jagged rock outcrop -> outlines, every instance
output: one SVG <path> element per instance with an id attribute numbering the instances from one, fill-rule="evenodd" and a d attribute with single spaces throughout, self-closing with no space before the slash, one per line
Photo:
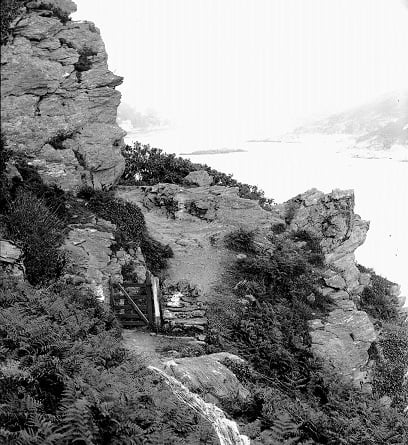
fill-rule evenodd
<path id="1" fill-rule="evenodd" d="M 114 88 L 122 82 L 122 78 L 108 71 L 106 51 L 98 29 L 90 22 L 75 22 L 68 20 L 68 15 L 77 9 L 71 0 L 40 0 L 29 2 L 13 24 L 9 43 L 1 49 L 1 112 L 2 128 L 9 146 L 17 153 L 25 155 L 31 164 L 36 165 L 45 182 L 58 185 L 65 190 L 73 190 L 85 184 L 96 188 L 109 187 L 117 181 L 124 169 L 124 162 L 120 151 L 125 133 L 116 123 L 116 111 L 120 101 L 120 93 Z"/>
<path id="2" fill-rule="evenodd" d="M 366 313 L 357 309 L 356 303 L 361 293 L 370 280 L 369 274 L 360 273 L 355 262 L 354 252 L 365 240 L 369 224 L 354 213 L 354 192 L 350 190 L 335 190 L 327 195 L 314 188 L 276 208 L 289 224 L 289 230 L 295 231 L 304 230 L 312 234 L 320 240 L 320 245 L 324 254 L 326 266 L 324 281 L 321 291 L 333 301 L 335 308 L 325 320 L 316 319 L 310 323 L 312 343 L 312 348 L 315 354 L 331 364 L 346 378 L 370 391 L 368 350 L 377 337 L 373 324 Z"/>

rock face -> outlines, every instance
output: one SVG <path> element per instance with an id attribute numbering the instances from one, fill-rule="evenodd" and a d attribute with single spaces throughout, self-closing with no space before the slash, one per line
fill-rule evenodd
<path id="1" fill-rule="evenodd" d="M 356 304 L 362 291 L 369 281 L 369 275 L 360 273 L 355 263 L 354 251 L 364 243 L 369 224 L 354 213 L 354 192 L 349 190 L 345 191 L 335 190 L 329 194 L 324 194 L 314 188 L 278 207 L 279 211 L 289 225 L 289 229 L 294 231 L 305 230 L 320 239 L 320 245 L 325 256 L 326 269 L 322 293 L 330 297 L 336 307 L 325 320 L 316 319 L 310 323 L 312 343 L 312 347 L 316 355 L 329 362 L 348 379 L 357 385 L 364 386 L 366 390 L 370 391 L 368 360 L 368 350 L 377 337 L 372 323 L 365 312 L 357 310 Z"/>
<path id="2" fill-rule="evenodd" d="M 67 257 L 66 272 L 65 279 L 79 285 L 89 289 L 102 301 L 109 304 L 111 295 L 111 283 L 116 282 L 123 283 L 122 266 L 132 267 L 135 277 L 135 282 L 145 282 L 146 268 L 143 256 L 140 250 L 131 254 L 124 251 L 115 249 L 115 243 L 114 236 L 115 226 L 109 222 L 102 219 L 96 219 L 87 223 L 70 225 L 70 231 L 62 247 Z"/>
<path id="3" fill-rule="evenodd" d="M 95 188 L 110 187 L 121 175 L 124 169 L 124 162 L 120 151 L 125 133 L 116 123 L 116 111 L 120 101 L 120 93 L 114 89 L 122 82 L 122 78 L 111 73 L 107 66 L 107 55 L 98 29 L 90 22 L 75 22 L 68 20 L 68 15 L 77 9 L 71 0 L 42 0 L 29 2 L 13 25 L 11 38 L 8 44 L 2 48 L 1 61 L 1 112 L 2 128 L 11 149 L 28 157 L 30 163 L 36 166 L 45 182 L 58 185 L 65 190 L 74 190 L 85 184 Z"/>
<path id="4" fill-rule="evenodd" d="M 220 406 L 225 402 L 239 404 L 245 404 L 249 402 L 251 398 L 249 391 L 244 388 L 232 371 L 221 363 L 226 359 L 242 362 L 245 362 L 238 357 L 228 353 L 217 353 L 198 357 L 184 358 L 169 361 L 164 364 L 163 370 L 169 375 L 175 378 L 183 384 L 190 390 L 198 394 L 207 402 L 213 403 Z"/>

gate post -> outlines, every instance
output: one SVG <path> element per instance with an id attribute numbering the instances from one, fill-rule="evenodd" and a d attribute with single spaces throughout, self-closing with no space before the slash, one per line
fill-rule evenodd
<path id="1" fill-rule="evenodd" d="M 161 325 L 161 315 L 159 301 L 159 278 L 154 276 L 148 271 L 146 274 L 146 279 L 147 301 L 147 308 L 149 316 L 149 321 L 158 329 Z"/>

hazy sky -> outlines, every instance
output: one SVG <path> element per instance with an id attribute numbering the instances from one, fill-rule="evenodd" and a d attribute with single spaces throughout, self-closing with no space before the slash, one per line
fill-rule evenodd
<path id="1" fill-rule="evenodd" d="M 223 132 L 234 131 L 245 137 L 267 136 L 295 123 L 297 119 L 319 113 L 331 112 L 364 102 L 384 92 L 408 86 L 408 9 L 404 0 L 114 0 L 75 0 L 79 11 L 72 18 L 92 20 L 100 29 L 108 51 L 110 69 L 126 78 L 121 88 L 123 100 L 139 111 L 154 109 L 175 125 L 195 128 L 199 131 Z"/>

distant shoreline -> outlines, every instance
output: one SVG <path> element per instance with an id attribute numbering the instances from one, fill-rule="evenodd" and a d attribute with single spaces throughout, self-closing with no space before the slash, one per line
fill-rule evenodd
<path id="1" fill-rule="evenodd" d="M 293 143 L 299 143 L 299 141 L 295 140 L 276 140 L 267 138 L 265 139 L 252 139 L 245 141 L 248 143 L 286 143 L 284 144 Z"/>
<path id="2" fill-rule="evenodd" d="M 240 152 L 247 152 L 247 150 L 241 149 L 216 149 L 212 150 L 199 150 L 187 153 L 180 153 L 180 155 L 206 155 L 211 154 L 209 155 L 216 154 L 224 154 Z"/>

